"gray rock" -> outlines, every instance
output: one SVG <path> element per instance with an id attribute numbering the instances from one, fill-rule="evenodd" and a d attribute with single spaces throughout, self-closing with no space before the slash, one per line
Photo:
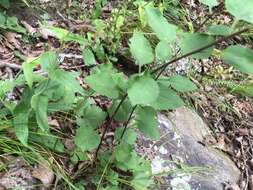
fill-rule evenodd
<path id="1" fill-rule="evenodd" d="M 239 180 L 240 172 L 233 162 L 223 153 L 211 147 L 207 147 L 198 142 L 203 141 L 204 137 L 211 135 L 209 129 L 198 115 L 194 112 L 186 108 L 180 108 L 167 116 L 160 114 L 158 116 L 158 120 L 161 133 L 161 140 L 155 143 L 147 140 L 148 139 L 142 139 L 143 143 L 142 144 L 152 148 L 155 153 L 151 160 L 152 164 L 152 172 L 157 175 L 165 176 L 165 181 L 158 187 L 155 189 L 190 190 L 223 190 L 223 184 L 228 182 L 235 183 Z"/>

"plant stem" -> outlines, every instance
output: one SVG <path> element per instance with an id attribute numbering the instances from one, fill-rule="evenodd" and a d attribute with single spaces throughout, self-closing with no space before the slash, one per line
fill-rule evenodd
<path id="1" fill-rule="evenodd" d="M 97 156 L 100 149 L 106 133 L 108 130 L 112 122 L 114 117 L 117 113 L 120 107 L 123 103 L 127 97 L 127 94 L 125 94 L 121 100 L 117 107 L 111 116 L 110 116 L 106 126 L 103 132 L 101 137 L 100 142 L 96 150 L 95 155 L 93 160 L 93 164 L 96 160 Z"/>
<path id="2" fill-rule="evenodd" d="M 158 72 L 157 76 L 155 77 L 156 81 L 161 75 L 163 73 L 167 66 L 182 59 L 192 55 L 200 52 L 211 47 L 220 43 L 236 36 L 242 33 L 249 31 L 249 28 L 245 28 L 228 36 L 223 37 L 215 41 L 214 42 L 207 45 L 198 49 L 192 51 L 183 55 L 172 60 L 167 63 L 164 64 L 156 68 L 152 71 L 151 70 L 151 74 L 154 74 Z"/>

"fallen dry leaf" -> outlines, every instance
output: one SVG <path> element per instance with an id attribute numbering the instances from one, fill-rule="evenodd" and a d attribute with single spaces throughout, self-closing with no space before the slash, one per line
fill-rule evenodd
<path id="1" fill-rule="evenodd" d="M 34 169 L 32 172 L 32 176 L 37 179 L 41 181 L 46 188 L 50 187 L 50 186 L 53 182 L 55 178 L 55 176 L 52 170 L 48 165 L 49 164 L 44 162 L 39 164 L 38 168 Z"/>
<path id="2" fill-rule="evenodd" d="M 16 39 L 18 38 L 18 34 L 13 32 L 6 32 L 4 35 L 6 39 L 8 42 L 9 43 L 13 45 L 14 45 L 15 48 L 20 49 L 20 42 Z"/>

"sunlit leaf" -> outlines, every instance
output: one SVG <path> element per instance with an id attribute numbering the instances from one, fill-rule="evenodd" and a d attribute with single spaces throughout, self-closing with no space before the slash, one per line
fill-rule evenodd
<path id="1" fill-rule="evenodd" d="M 222 58 L 224 62 L 231 65 L 242 72 L 253 75 L 253 50 L 237 45 L 233 46 L 231 46 L 224 50 L 222 54 Z"/>
<path id="2" fill-rule="evenodd" d="M 129 43 L 131 53 L 135 60 L 138 65 L 143 65 L 152 63 L 154 59 L 153 51 L 151 46 L 149 42 L 144 36 L 143 34 L 139 33 L 134 33 L 132 38 L 130 40 L 130 45 Z"/>

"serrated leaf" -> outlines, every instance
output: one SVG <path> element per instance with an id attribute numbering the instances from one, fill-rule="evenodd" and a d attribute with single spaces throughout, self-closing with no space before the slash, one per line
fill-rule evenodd
<path id="1" fill-rule="evenodd" d="M 116 84 L 111 75 L 107 72 L 100 72 L 91 75 L 85 78 L 85 81 L 93 90 L 102 95 L 115 99 L 119 96 L 119 91 Z"/>
<path id="2" fill-rule="evenodd" d="M 87 124 L 92 127 L 95 128 L 102 124 L 102 123 L 106 117 L 106 113 L 102 111 L 102 109 L 97 106 L 93 105 L 89 105 L 91 106 L 88 106 L 84 109 L 83 118 L 78 118 L 77 122 L 79 126 L 81 126 Z"/>
<path id="3" fill-rule="evenodd" d="M 87 48 L 83 50 L 83 57 L 85 65 L 90 66 L 91 65 L 95 65 L 96 63 L 95 57 L 92 51 L 88 48 Z"/>
<path id="4" fill-rule="evenodd" d="M 53 71 L 57 68 L 59 63 L 58 62 L 58 57 L 56 53 L 51 51 L 43 53 L 40 57 L 40 63 L 42 70 L 48 72 Z"/>
<path id="5" fill-rule="evenodd" d="M 149 26 L 150 26 L 160 40 L 161 41 L 171 42 L 171 41 L 175 40 L 176 36 L 176 26 L 173 25 L 169 23 L 168 22 L 163 16 L 160 11 L 158 9 L 148 6 L 145 8 L 145 12 L 147 16 Z"/>
<path id="6" fill-rule="evenodd" d="M 157 83 L 151 76 L 147 75 L 143 75 L 141 76 L 136 76 L 133 78 L 127 91 L 128 95 L 129 98 L 132 105 L 138 105 L 136 104 L 143 105 L 147 105 L 152 102 L 155 101 L 158 96 L 159 92 L 159 88 Z"/>
<path id="7" fill-rule="evenodd" d="M 79 82 L 76 79 L 77 76 L 78 78 L 79 73 L 75 72 L 69 72 L 59 69 L 57 69 L 49 73 L 49 77 L 53 80 L 54 80 L 63 85 L 64 85 L 65 88 L 69 88 L 70 89 L 74 92 L 80 92 L 78 93 L 83 94 L 85 93 L 84 89 L 80 86 Z"/>
<path id="8" fill-rule="evenodd" d="M 237 45 L 234 46 L 231 46 L 224 50 L 222 54 L 222 60 L 226 63 L 231 65 L 242 72 L 253 75 L 253 51 L 250 49 Z"/>
<path id="9" fill-rule="evenodd" d="M 226 36 L 231 34 L 233 31 L 233 29 L 228 26 L 224 25 L 213 25 L 209 27 L 207 32 L 210 36 L 211 35 Z"/>
<path id="10" fill-rule="evenodd" d="M 168 82 L 169 83 L 171 87 L 180 92 L 188 92 L 197 90 L 197 86 L 190 80 L 187 78 L 180 75 L 175 75 L 167 78 Z"/>
<path id="11" fill-rule="evenodd" d="M 219 4 L 217 0 L 200 0 L 200 2 L 208 6 L 210 7 L 208 8 L 211 8 L 218 5 Z"/>
<path id="12" fill-rule="evenodd" d="M 132 108 L 132 106 L 129 100 L 130 99 L 128 99 L 124 101 L 118 110 L 115 116 L 114 117 L 115 120 L 121 122 L 123 122 L 127 120 Z M 116 109 L 120 102 L 120 100 L 115 100 L 114 102 L 113 100 L 113 104 L 112 107 L 108 110 L 111 117 L 112 115 Z"/>
<path id="13" fill-rule="evenodd" d="M 44 95 L 40 94 L 38 95 L 34 95 L 32 98 L 31 102 L 31 106 L 34 110 L 36 115 L 36 119 L 39 127 L 42 131 L 48 131 L 49 127 L 48 122 L 47 110 L 48 106 L 48 97 Z"/>
<path id="14" fill-rule="evenodd" d="M 137 126 L 142 133 L 143 133 L 145 137 L 157 140 L 158 138 L 159 140 L 160 134 L 158 128 L 158 123 L 156 117 L 156 111 L 151 107 L 138 107 L 135 120 Z"/>
<path id="15" fill-rule="evenodd" d="M 168 43 L 164 41 L 160 41 L 157 45 L 155 49 L 156 57 L 157 59 L 161 61 L 165 61 L 169 59 L 170 57 L 171 59 L 172 53 L 171 49 Z"/>
<path id="16" fill-rule="evenodd" d="M 144 172 L 139 172 L 135 173 L 133 180 L 131 182 L 131 186 L 133 186 L 135 190 L 138 190 L 149 189 L 148 187 L 152 184 L 152 180 L 151 177 Z"/>
<path id="17" fill-rule="evenodd" d="M 135 142 L 137 138 L 137 134 L 133 129 L 130 128 L 126 129 L 126 130 L 122 139 L 123 142 L 128 144 L 133 145 Z M 122 127 L 118 128 L 117 128 L 115 132 L 115 137 L 117 141 L 118 141 L 122 140 L 120 138 L 123 132 L 124 128 Z"/>
<path id="18" fill-rule="evenodd" d="M 134 33 L 132 38 L 130 40 L 130 45 L 129 43 L 130 49 L 130 51 L 133 57 L 136 61 L 136 64 L 141 65 L 149 64 L 153 62 L 154 58 L 153 51 L 151 46 L 149 42 L 144 36 L 142 33 Z"/>
<path id="19" fill-rule="evenodd" d="M 248 22 L 253 23 L 253 1 L 251 0 L 225 0 L 225 6 L 228 12 L 234 16 L 235 16 L 237 20 L 243 20 Z"/>
<path id="20" fill-rule="evenodd" d="M 185 54 L 189 53 L 193 51 L 201 48 L 214 42 L 214 38 L 211 36 L 205 34 L 195 33 L 193 34 L 188 34 L 184 35 L 184 36 L 181 43 L 180 44 L 181 50 L 182 48 L 182 53 Z M 191 55 L 194 58 L 199 59 L 203 59 L 207 58 L 212 54 L 213 48 L 213 47 L 206 49 L 198 53 Z"/>
<path id="21" fill-rule="evenodd" d="M 184 105 L 184 103 L 182 99 L 178 96 L 176 92 L 170 88 L 167 87 L 162 84 L 160 84 L 159 87 L 159 95 L 157 99 L 152 103 L 151 102 L 151 106 L 157 110 L 162 110 L 175 109 Z"/>
<path id="22" fill-rule="evenodd" d="M 115 157 L 118 162 L 126 162 L 131 158 L 132 146 L 126 143 L 122 142 L 122 143 L 118 145 L 115 149 Z"/>
<path id="23" fill-rule="evenodd" d="M 94 129 L 92 126 L 86 125 L 81 125 L 76 131 L 76 135 L 74 139 L 74 141 L 77 147 L 81 149 L 83 151 L 90 151 L 94 149 L 99 145 L 100 139 L 99 135 L 98 134 Z"/>

